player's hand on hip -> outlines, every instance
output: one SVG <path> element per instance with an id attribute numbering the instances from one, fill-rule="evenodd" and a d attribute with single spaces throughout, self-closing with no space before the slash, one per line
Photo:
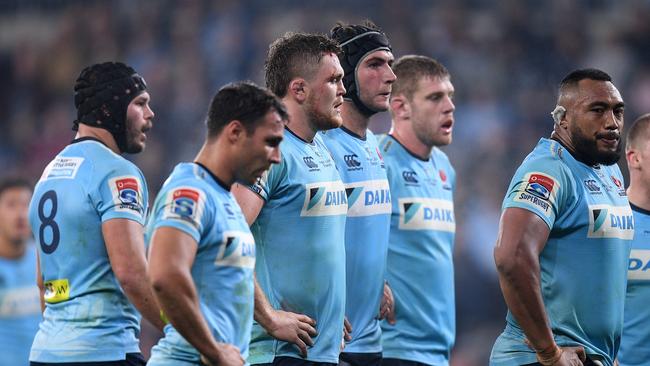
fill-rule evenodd
<path id="1" fill-rule="evenodd" d="M 296 345 L 300 350 L 302 357 L 307 357 L 307 347 L 313 345 L 312 337 L 318 334 L 315 328 L 316 321 L 305 315 L 279 310 L 275 310 L 272 316 L 272 322 L 267 332 L 276 339 L 292 343 Z"/>
<path id="2" fill-rule="evenodd" d="M 344 317 L 343 332 L 343 337 L 345 341 L 351 341 L 352 339 L 352 326 L 350 322 L 348 321 L 347 317 Z"/>
<path id="3" fill-rule="evenodd" d="M 386 319 L 388 323 L 392 325 L 396 322 L 395 318 L 395 314 L 394 299 L 391 288 L 386 281 L 384 287 L 383 294 L 380 305 L 378 318 L 379 320 Z"/>
<path id="4" fill-rule="evenodd" d="M 351 341 L 352 339 L 352 326 L 350 322 L 348 321 L 347 317 L 344 317 L 344 321 L 342 333 L 342 337 L 340 347 L 340 353 L 344 350 L 346 345 L 346 341 Z"/>
<path id="5" fill-rule="evenodd" d="M 239 348 L 230 344 L 223 343 L 219 343 L 217 352 L 213 356 L 207 357 L 201 354 L 201 363 L 208 366 L 241 366 L 245 365 L 245 361 L 241 355 Z"/>
<path id="6" fill-rule="evenodd" d="M 537 359 L 540 364 L 547 366 L 583 366 L 586 359 L 586 355 L 583 347 L 579 346 L 575 347 L 558 347 L 556 346 L 552 353 L 542 354 L 537 352 Z"/>

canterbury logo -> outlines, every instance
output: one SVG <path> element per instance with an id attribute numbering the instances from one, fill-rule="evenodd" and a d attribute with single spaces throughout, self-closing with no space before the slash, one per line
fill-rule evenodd
<path id="1" fill-rule="evenodd" d="M 403 178 L 405 182 L 414 183 L 418 183 L 417 177 L 417 173 L 413 171 L 403 171 L 402 174 Z"/>
<path id="2" fill-rule="evenodd" d="M 303 159 L 304 163 L 311 169 L 319 167 L 318 166 L 314 161 L 312 157 L 308 156 L 303 157 Z"/>
<path id="3" fill-rule="evenodd" d="M 588 190 L 592 192 L 597 192 L 601 190 L 599 186 L 597 184 L 595 180 L 585 180 L 584 183 Z"/>
<path id="4" fill-rule="evenodd" d="M 347 166 L 351 168 L 353 168 L 361 166 L 361 163 L 355 158 L 358 158 L 358 155 L 354 154 L 350 155 L 344 155 L 344 160 Z"/>

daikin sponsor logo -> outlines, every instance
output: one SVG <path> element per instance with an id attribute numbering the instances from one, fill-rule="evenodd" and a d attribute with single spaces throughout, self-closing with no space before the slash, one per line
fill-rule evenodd
<path id="1" fill-rule="evenodd" d="M 630 255 L 628 269 L 628 280 L 650 280 L 650 250 L 632 249 Z"/>
<path id="2" fill-rule="evenodd" d="M 384 180 L 373 180 L 351 183 L 345 185 L 348 205 L 348 217 L 363 216 L 367 216 L 381 214 L 390 214 L 392 209 L 390 191 L 388 181 Z"/>
<path id="3" fill-rule="evenodd" d="M 235 231 L 227 231 L 223 233 L 223 240 L 218 252 L 216 261 L 216 265 L 221 266 L 239 267 L 240 268 L 254 269 L 255 263 L 255 242 L 251 232 Z"/>
<path id="4" fill-rule="evenodd" d="M 348 201 L 345 187 L 341 181 L 336 181 L 312 183 L 305 185 L 305 200 L 301 212 L 301 216 L 325 216 L 346 214 L 348 209 Z"/>
<path id="5" fill-rule="evenodd" d="M 398 205 L 400 210 L 399 229 L 404 230 L 433 230 L 455 232 L 455 220 L 453 202 L 448 200 L 421 198 L 399 198 Z"/>
<path id="6" fill-rule="evenodd" d="M 614 206 L 601 204 L 599 205 L 589 205 L 589 223 L 588 238 L 616 238 L 628 240 L 632 239 L 634 235 L 634 222 L 632 212 L 629 206 Z"/>

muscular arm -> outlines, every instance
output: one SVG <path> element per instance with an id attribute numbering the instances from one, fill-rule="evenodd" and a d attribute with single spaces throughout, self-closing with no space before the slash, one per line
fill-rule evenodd
<path id="1" fill-rule="evenodd" d="M 533 213 L 527 210 L 519 208 L 507 208 L 501 218 L 499 233 L 494 253 L 501 288 L 506 302 L 511 312 L 523 330 L 531 347 L 538 353 L 538 360 L 555 360 L 548 365 L 559 363 L 563 352 L 556 344 L 548 321 L 541 293 L 541 287 L 539 255 L 545 246 L 550 232 L 549 228 L 543 220 Z M 578 353 L 574 349 L 571 353 Z"/>
<path id="2" fill-rule="evenodd" d="M 102 231 L 111 266 L 127 297 L 142 315 L 158 329 L 162 330 L 164 325 L 160 317 L 160 312 L 149 283 L 146 264 L 143 231 L 142 225 L 135 221 L 127 219 L 115 218 L 102 223 Z"/>
<path id="3" fill-rule="evenodd" d="M 295 344 L 300 350 L 303 357 L 307 357 L 307 345 L 313 345 L 313 341 L 310 336 L 316 336 L 317 333 L 314 327 L 316 322 L 308 316 L 280 310 L 275 310 L 271 305 L 255 276 L 255 292 L 254 319 L 274 338 Z M 242 210 L 248 224 L 252 225 L 257 218 L 265 202 L 260 196 L 249 189 L 239 184 L 234 184 L 231 190 Z"/>
<path id="4" fill-rule="evenodd" d="M 238 349 L 234 346 L 216 342 L 200 310 L 198 296 L 191 274 L 191 269 L 197 250 L 197 243 L 190 235 L 170 227 L 161 227 L 154 232 L 151 242 L 149 264 L 152 286 L 159 302 L 166 316 L 177 331 L 208 360 L 217 364 L 226 363 L 224 357 L 241 358 Z"/>
<path id="5" fill-rule="evenodd" d="M 232 194 L 234 195 L 244 215 L 249 226 L 256 220 L 265 202 L 260 196 L 241 184 L 235 183 L 231 189 Z"/>

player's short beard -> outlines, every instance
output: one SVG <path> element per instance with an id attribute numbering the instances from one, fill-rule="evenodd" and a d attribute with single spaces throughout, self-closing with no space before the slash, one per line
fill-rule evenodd
<path id="1" fill-rule="evenodd" d="M 619 141 L 615 151 L 599 151 L 597 145 L 597 138 L 590 139 L 586 137 L 580 128 L 576 125 L 571 131 L 573 144 L 575 149 L 576 158 L 586 164 L 591 166 L 599 164 L 608 165 L 612 165 L 617 163 L 621 157 L 622 145 Z"/>
<path id="2" fill-rule="evenodd" d="M 328 130 L 340 127 L 342 121 L 340 117 L 336 117 L 319 111 L 314 102 L 314 98 L 311 96 L 309 96 L 306 101 L 306 111 L 308 120 L 310 125 L 317 131 L 321 131 Z"/>
<path id="3" fill-rule="evenodd" d="M 134 124 L 127 116 L 126 121 L 126 129 L 125 133 L 126 139 L 126 145 L 124 149 L 123 153 L 134 154 L 140 153 L 144 150 L 144 146 L 143 146 L 136 141 L 141 131 L 135 129 Z"/>

